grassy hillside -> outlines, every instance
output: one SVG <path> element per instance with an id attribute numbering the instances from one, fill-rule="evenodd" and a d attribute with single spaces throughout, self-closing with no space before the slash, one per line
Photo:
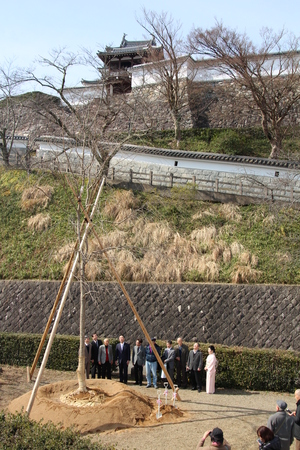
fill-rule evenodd
<path id="1" fill-rule="evenodd" d="M 94 222 L 110 255 L 123 279 L 130 281 L 199 281 L 279 283 L 300 283 L 300 261 L 299 257 L 300 225 L 299 212 L 287 205 L 283 207 L 264 205 L 241 207 L 195 201 L 193 188 L 173 189 L 167 199 L 158 190 L 151 193 L 134 193 L 107 187 L 103 195 Z M 61 279 L 63 270 L 76 237 L 75 228 L 76 210 L 72 195 L 60 175 L 36 173 L 29 175 L 22 171 L 5 171 L 0 168 L 0 206 L 1 216 L 0 239 L 0 279 Z M 86 257 L 86 273 L 90 280 L 110 280 L 111 275 L 96 242 L 91 236 Z"/>

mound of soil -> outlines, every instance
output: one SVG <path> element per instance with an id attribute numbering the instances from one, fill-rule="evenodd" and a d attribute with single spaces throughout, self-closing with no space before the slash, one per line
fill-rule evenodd
<path id="1" fill-rule="evenodd" d="M 153 426 L 159 423 L 173 423 L 187 419 L 187 413 L 170 405 L 161 407 L 162 418 L 156 419 L 157 407 L 156 401 L 117 381 L 96 379 L 87 381 L 88 393 L 76 393 L 78 385 L 75 380 L 69 381 L 63 381 L 43 386 L 39 388 L 29 417 L 37 421 L 49 422 L 49 420 L 63 428 L 73 426 L 83 434 L 115 430 L 139 426 Z M 12 413 L 26 409 L 32 392 L 28 392 L 10 403 L 8 409 Z"/>

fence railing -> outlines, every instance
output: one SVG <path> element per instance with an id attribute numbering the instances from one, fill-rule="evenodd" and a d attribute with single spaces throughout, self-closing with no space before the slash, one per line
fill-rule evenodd
<path id="1" fill-rule="evenodd" d="M 288 179 L 280 179 L 272 180 L 268 183 L 264 183 L 257 178 L 252 176 L 240 175 L 230 178 L 217 177 L 213 179 L 208 179 L 201 177 L 201 172 L 199 176 L 191 175 L 190 177 L 171 173 L 155 173 L 154 171 L 144 172 L 138 172 L 131 169 L 127 170 L 117 169 L 113 167 L 109 169 L 108 178 L 114 181 L 124 181 L 130 183 L 139 183 L 156 187 L 164 187 L 171 188 L 177 186 L 185 186 L 189 185 L 193 186 L 199 191 L 203 191 L 215 193 L 236 195 L 240 196 L 255 197 L 259 199 L 267 199 L 277 201 L 300 202 L 300 186 Z"/>
<path id="2" fill-rule="evenodd" d="M 214 178 L 205 178 L 201 172 L 197 175 L 186 176 L 186 171 L 183 175 L 176 173 L 160 173 L 150 170 L 146 172 L 135 171 L 132 169 L 127 169 L 111 167 L 108 173 L 108 179 L 117 182 L 125 182 L 166 188 L 179 187 L 190 185 L 200 192 L 216 194 L 225 194 L 234 196 L 251 197 L 263 200 L 268 200 L 286 202 L 300 202 L 300 185 L 292 180 L 280 178 L 265 180 L 261 177 L 242 175 L 236 175 L 232 174 L 232 177 L 218 176 Z M 55 158 L 39 158 L 28 156 L 13 155 L 10 159 L 10 165 L 28 170 L 32 168 L 48 169 L 55 171 L 66 172 L 81 173 L 82 168 L 80 164 L 73 164 L 70 169 L 70 161 L 62 161 Z M 96 175 L 99 169 L 99 165 L 94 162 L 90 167 L 91 172 Z M 0 159 L 0 165 L 4 162 Z"/>

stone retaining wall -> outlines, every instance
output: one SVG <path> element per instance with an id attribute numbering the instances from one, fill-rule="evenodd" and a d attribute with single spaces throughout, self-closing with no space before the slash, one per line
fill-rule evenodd
<path id="1" fill-rule="evenodd" d="M 298 286 L 244 285 L 212 284 L 156 284 L 126 283 L 126 287 L 149 333 L 163 339 L 174 339 L 180 335 L 186 340 L 191 341 L 196 339 L 202 342 L 225 344 L 231 346 L 239 346 L 296 350 L 300 351 L 299 321 L 300 305 L 300 292 Z M 43 333 L 59 287 L 59 282 L 35 281 L 0 281 L 0 332 Z M 122 333 L 129 342 L 133 343 L 137 337 L 142 335 L 139 325 L 118 285 L 114 283 L 88 283 L 89 292 L 86 298 L 86 331 L 89 335 L 95 332 L 102 336 L 115 337 Z M 73 283 L 58 329 L 59 334 L 79 335 L 79 283 Z"/>

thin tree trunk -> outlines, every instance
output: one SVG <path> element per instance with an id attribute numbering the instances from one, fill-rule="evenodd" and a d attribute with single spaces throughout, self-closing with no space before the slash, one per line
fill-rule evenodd
<path id="1" fill-rule="evenodd" d="M 2 155 L 4 165 L 7 167 L 9 166 L 9 151 L 7 147 L 6 132 L 5 128 L 0 134 L 0 138 L 2 139 L 2 144 L 0 144 L 0 148 Z"/>
<path id="2" fill-rule="evenodd" d="M 86 386 L 85 365 L 85 344 L 84 340 L 85 326 L 85 300 L 83 279 L 84 275 L 84 261 L 83 256 L 81 251 L 79 257 L 79 266 L 80 288 L 80 342 L 78 363 L 77 374 L 78 384 L 78 388 L 77 392 L 86 392 L 87 390 Z M 78 239 L 79 243 L 81 242 L 80 229 L 80 212 L 78 206 L 77 215 Z M 80 249 L 80 243 L 79 246 Z"/>
<path id="3" fill-rule="evenodd" d="M 175 112 L 173 112 L 171 113 L 174 125 L 174 135 L 176 142 L 176 144 L 177 148 L 178 148 L 180 144 L 181 136 L 180 120 Z"/>

